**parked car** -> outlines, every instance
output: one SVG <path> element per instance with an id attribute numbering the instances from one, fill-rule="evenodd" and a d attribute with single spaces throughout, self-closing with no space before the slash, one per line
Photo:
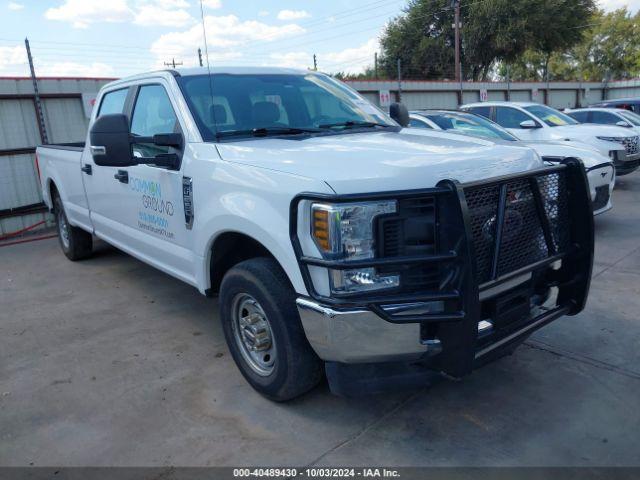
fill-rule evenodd
<path id="1" fill-rule="evenodd" d="M 619 99 L 612 99 L 599 102 L 590 105 L 590 107 L 613 108 L 623 109 L 632 111 L 636 113 L 640 113 L 640 98 L 621 98 Z"/>
<path id="2" fill-rule="evenodd" d="M 565 110 L 565 113 L 573 118 L 580 123 L 592 124 L 611 125 L 627 128 L 637 134 L 640 134 L 640 115 L 628 110 L 613 108 L 590 108 L 572 109 Z"/>
<path id="3" fill-rule="evenodd" d="M 567 141 L 586 143 L 612 159 L 616 168 L 617 176 L 625 175 L 637 170 L 640 165 L 640 144 L 638 135 L 621 127 L 613 126 L 597 126 L 581 124 L 567 115 L 553 108 L 540 104 L 528 102 L 484 102 L 461 106 L 461 110 L 482 115 L 494 121 L 522 140 Z"/>
<path id="4" fill-rule="evenodd" d="M 410 112 L 410 127 L 423 128 L 503 141 L 508 142 L 516 142 L 534 149 L 543 159 L 551 163 L 556 163 L 566 158 L 579 158 L 583 163 L 588 177 L 594 215 L 604 213 L 612 208 L 611 196 L 615 183 L 615 168 L 610 159 L 587 145 L 573 142 L 545 141 L 521 141 L 505 129 L 484 117 L 468 112 L 463 112 L 443 110 L 423 110 Z"/>
<path id="5" fill-rule="evenodd" d="M 233 67 L 159 71 L 110 82 L 99 91 L 85 146 L 46 145 L 37 148 L 44 200 L 57 217 L 61 249 L 71 261 L 91 256 L 93 235 L 197 288 L 204 295 L 219 295 L 220 318 L 229 350 L 241 373 L 255 389 L 273 400 L 287 400 L 310 390 L 326 374 L 334 392 L 367 391 L 411 380 L 425 382 L 425 372 L 435 371 L 458 377 L 512 349 L 538 328 L 564 315 L 575 315 L 584 308 L 589 288 L 593 256 L 593 224 L 587 180 L 579 159 L 548 167 L 532 149 L 481 139 L 406 128 L 409 113 L 399 104 L 390 106 L 395 121 L 350 88 L 321 73 L 289 69 Z"/>

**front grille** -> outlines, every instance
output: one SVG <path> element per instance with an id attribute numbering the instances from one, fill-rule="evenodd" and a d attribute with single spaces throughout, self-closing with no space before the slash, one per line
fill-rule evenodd
<path id="1" fill-rule="evenodd" d="M 607 184 L 602 186 L 596 187 L 596 194 L 595 198 L 592 203 L 592 208 L 595 212 L 603 208 L 608 204 L 610 196 L 609 187 Z"/>
<path id="2" fill-rule="evenodd" d="M 379 256 L 385 257 L 414 256 L 436 254 L 435 222 L 436 212 L 436 199 L 432 196 L 399 200 L 398 205 L 398 210 L 396 214 L 383 217 L 378 221 Z M 401 285 L 405 291 L 425 290 L 437 288 L 440 271 L 438 265 L 412 265 L 400 268 Z M 382 273 L 398 272 L 398 266 L 386 268 L 382 267 L 378 270 Z"/>
<path id="3" fill-rule="evenodd" d="M 566 177 L 564 171 L 500 183 L 464 189 L 469 211 L 478 282 L 482 284 L 551 256 L 555 253 L 564 251 L 568 248 L 569 238 L 567 229 L 568 221 L 568 207 Z M 505 188 L 505 205 L 500 244 L 495 244 L 498 231 L 499 208 L 502 188 Z M 545 238 L 544 223 L 548 225 L 549 238 Z"/>
<path id="4" fill-rule="evenodd" d="M 622 142 L 625 148 L 627 154 L 632 155 L 638 153 L 639 149 L 639 137 L 637 136 L 634 136 L 630 137 L 625 137 Z"/>

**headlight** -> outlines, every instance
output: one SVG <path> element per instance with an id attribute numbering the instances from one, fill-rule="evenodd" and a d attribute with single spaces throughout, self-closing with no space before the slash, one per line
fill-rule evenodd
<path id="1" fill-rule="evenodd" d="M 622 161 L 624 160 L 626 156 L 626 152 L 622 150 L 613 150 L 609 151 L 609 157 L 610 157 L 612 161 L 616 162 L 617 161 Z"/>
<path id="2" fill-rule="evenodd" d="M 605 141 L 613 142 L 618 143 L 622 143 L 624 142 L 624 138 L 622 137 L 611 137 L 601 136 L 597 136 L 598 139 Z"/>
<path id="3" fill-rule="evenodd" d="M 375 201 L 370 202 L 337 204 L 315 203 L 311 204 L 311 235 L 318 249 L 324 258 L 335 260 L 358 260 L 375 258 L 374 220 L 378 216 L 397 212 L 397 201 Z M 329 269 L 329 280 L 331 293 L 341 293 L 364 292 L 391 288 L 399 286 L 400 280 L 399 275 L 379 275 L 374 268 L 360 268 L 362 269 L 345 270 Z"/>

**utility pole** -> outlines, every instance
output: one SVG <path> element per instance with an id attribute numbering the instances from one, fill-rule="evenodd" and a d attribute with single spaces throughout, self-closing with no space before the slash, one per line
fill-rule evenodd
<path id="1" fill-rule="evenodd" d="M 376 51 L 374 54 L 374 72 L 375 80 L 378 80 L 378 54 Z"/>
<path id="2" fill-rule="evenodd" d="M 401 84 L 402 77 L 401 76 L 401 60 L 399 57 L 397 60 L 397 65 L 398 85 L 398 100 L 399 104 L 402 101 L 401 96 L 402 95 Z"/>
<path id="3" fill-rule="evenodd" d="M 316 54 L 313 54 L 313 57 L 314 71 L 317 71 L 317 59 Z"/>
<path id="4" fill-rule="evenodd" d="M 202 53 L 201 48 L 198 48 L 198 53 L 199 65 L 201 67 L 203 67 Z"/>
<path id="5" fill-rule="evenodd" d="M 171 62 L 164 62 L 164 65 L 168 67 L 176 68 L 176 66 L 180 66 L 184 64 L 181 62 L 176 62 L 174 57 L 173 57 Z"/>
<path id="6" fill-rule="evenodd" d="M 510 64 L 507 64 L 506 67 L 506 71 L 507 91 L 507 101 L 511 101 L 510 82 Z"/>
<path id="7" fill-rule="evenodd" d="M 38 119 L 41 138 L 43 144 L 48 144 L 49 142 L 44 119 L 43 110 L 38 87 L 30 46 L 28 38 L 25 38 L 25 44 L 31 76 L 34 92 L 34 102 Z"/>
<path id="8" fill-rule="evenodd" d="M 461 70 L 460 57 L 460 30 L 461 26 L 460 17 L 460 0 L 452 0 L 452 6 L 455 10 L 454 16 L 455 46 L 455 76 L 457 82 L 462 82 Z"/>

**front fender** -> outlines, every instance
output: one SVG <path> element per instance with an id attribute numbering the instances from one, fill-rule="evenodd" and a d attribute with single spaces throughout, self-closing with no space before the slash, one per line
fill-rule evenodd
<path id="1" fill-rule="evenodd" d="M 303 177 L 235 164 L 228 164 L 218 168 L 216 174 L 221 183 L 213 188 L 219 195 L 195 197 L 196 215 L 194 247 L 195 251 L 203 260 L 197 275 L 199 288 L 202 293 L 211 287 L 210 262 L 212 247 L 216 239 L 225 232 L 237 232 L 250 237 L 265 247 L 281 265 L 297 293 L 303 294 L 307 293 L 289 236 L 289 218 L 290 202 L 295 195 L 304 191 L 332 193 L 329 187 L 323 182 Z M 223 181 L 227 178 L 251 178 L 252 182 L 233 183 Z M 251 175 L 247 170 L 261 170 L 261 175 Z"/>

